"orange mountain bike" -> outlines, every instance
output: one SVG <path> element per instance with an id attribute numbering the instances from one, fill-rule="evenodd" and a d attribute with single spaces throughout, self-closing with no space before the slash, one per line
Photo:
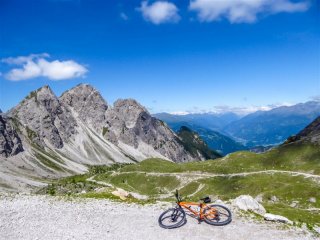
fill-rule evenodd
<path id="1" fill-rule="evenodd" d="M 177 200 L 177 206 L 169 209 L 161 214 L 158 220 L 160 227 L 168 229 L 177 228 L 183 226 L 186 222 L 186 216 L 187 214 L 192 217 L 197 218 L 199 222 L 204 221 L 209 224 L 213 225 L 220 226 L 228 224 L 232 221 L 232 216 L 230 210 L 224 206 L 215 204 L 208 205 L 211 201 L 210 197 L 206 197 L 199 200 L 202 202 L 184 202 L 178 192 L 178 190 L 176 190 L 175 196 Z"/>

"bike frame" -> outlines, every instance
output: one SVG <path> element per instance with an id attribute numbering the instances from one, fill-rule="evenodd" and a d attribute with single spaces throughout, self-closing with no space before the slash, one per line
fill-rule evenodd
<path id="1" fill-rule="evenodd" d="M 208 205 L 204 203 L 192 202 L 177 202 L 178 206 L 185 209 L 195 215 L 199 220 L 203 220 L 205 216 L 213 215 L 216 216 L 217 212 L 214 208 L 211 208 L 211 211 L 208 213 L 204 214 L 204 209 L 209 206 Z M 194 207 L 198 207 L 201 209 L 198 211 L 194 210 L 191 208 L 192 206 Z"/>

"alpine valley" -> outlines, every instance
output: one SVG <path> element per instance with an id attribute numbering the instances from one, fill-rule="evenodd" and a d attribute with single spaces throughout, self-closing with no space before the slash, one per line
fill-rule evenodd
<path id="1" fill-rule="evenodd" d="M 305 103 L 301 103 L 291 106 L 285 106 L 277 107 L 267 111 L 257 111 L 244 116 L 240 116 L 233 113 L 215 113 L 193 114 L 178 115 L 174 114 L 164 113 L 155 114 L 154 116 L 166 122 L 174 131 L 178 131 L 181 126 L 186 126 L 199 133 L 202 138 L 206 141 L 209 147 L 218 151 L 224 155 L 233 152 L 241 150 L 251 150 L 255 152 L 262 152 L 282 143 L 289 137 L 296 134 L 304 128 L 320 115 L 320 101 L 310 101 Z"/>

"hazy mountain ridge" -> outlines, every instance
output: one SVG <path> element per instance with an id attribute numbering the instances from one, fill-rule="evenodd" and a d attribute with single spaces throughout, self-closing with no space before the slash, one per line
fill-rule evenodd
<path id="1" fill-rule="evenodd" d="M 214 129 L 220 129 L 221 126 L 225 126 L 229 122 L 239 119 L 239 116 L 233 113 L 219 114 L 201 114 L 179 115 L 175 115 L 167 113 L 162 113 L 153 115 L 162 120 L 168 124 L 175 132 L 178 132 L 181 127 L 185 126 L 189 128 L 198 133 L 201 137 L 208 145 L 211 149 L 219 151 L 223 155 L 236 151 L 241 150 L 248 149 L 240 143 L 234 140 L 225 134 L 220 132 L 219 130 L 211 130 Z M 211 119 L 215 122 L 210 123 Z M 213 127 L 211 128 L 207 126 Z"/>
<path id="2" fill-rule="evenodd" d="M 238 120 L 227 125 L 223 130 L 231 135 L 231 136 L 245 140 L 249 146 L 266 145 L 279 144 L 286 140 L 290 136 L 296 134 L 300 131 L 316 118 L 320 115 L 320 102 L 310 101 L 311 102 L 302 103 L 291 106 L 284 106 L 273 109 L 269 111 L 261 111 L 250 114 Z"/>
<path id="3" fill-rule="evenodd" d="M 182 124 L 179 123 L 184 122 L 195 125 L 205 128 L 213 130 L 216 130 L 221 129 L 228 124 L 240 118 L 237 114 L 228 112 L 228 113 L 219 114 L 213 113 L 200 113 L 198 114 L 194 113 L 182 115 L 178 115 L 167 113 L 160 113 L 154 114 L 152 115 L 168 123 L 169 125 L 174 126 L 175 123 L 180 125 Z"/>
<path id="4" fill-rule="evenodd" d="M 153 114 L 166 122 L 172 129 L 176 131 L 182 126 L 187 126 L 195 131 L 199 132 L 201 136 L 208 144 L 211 148 L 219 150 L 224 153 L 228 153 L 237 150 L 242 150 L 247 148 L 267 146 L 281 144 L 290 136 L 296 134 L 300 131 L 316 118 L 320 115 L 320 102 L 314 101 L 310 101 L 305 103 L 301 103 L 291 106 L 283 106 L 275 108 L 271 110 L 254 112 L 243 117 L 241 117 L 233 113 L 219 114 L 212 113 L 202 114 L 197 114 L 177 115 L 165 113 Z M 228 143 L 225 148 L 217 147 L 227 141 Z M 211 135 L 220 136 L 213 140 L 209 140 Z M 212 134 L 212 130 L 217 133 Z"/>

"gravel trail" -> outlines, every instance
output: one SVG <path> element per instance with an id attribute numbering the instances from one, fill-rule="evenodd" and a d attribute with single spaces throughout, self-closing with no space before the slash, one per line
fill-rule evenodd
<path id="1" fill-rule="evenodd" d="M 201 178 L 220 177 L 230 177 L 245 176 L 261 174 L 278 174 L 276 173 L 288 174 L 294 176 L 303 176 L 303 177 L 312 179 L 316 181 L 320 181 L 320 175 L 311 174 L 302 172 L 291 171 L 281 170 L 264 170 L 262 171 L 243 172 L 239 173 L 219 174 L 214 173 L 198 172 L 175 172 L 171 173 L 151 172 L 136 171 L 132 172 L 115 172 L 111 174 L 114 175 L 133 173 L 140 173 L 148 175 L 161 176 L 182 176 L 191 177 L 197 179 Z"/>
<path id="2" fill-rule="evenodd" d="M 118 203 L 107 200 L 83 199 L 78 199 L 68 200 L 45 196 L 15 195 L 17 196 L 0 196 L 0 239 L 13 240 L 17 240 L 22 239 L 27 240 L 44 239 L 48 240 L 55 239 L 59 240 L 68 239 L 132 239 L 151 240 L 163 239 L 170 240 L 191 239 L 195 240 L 199 239 L 210 240 L 215 239 L 234 240 L 238 239 L 255 240 L 286 239 L 290 240 L 305 239 L 313 239 L 310 234 L 300 229 L 293 228 L 284 230 L 281 224 L 267 223 L 259 223 L 239 217 L 235 217 L 232 223 L 223 227 L 212 226 L 205 223 L 198 224 L 196 220 L 189 217 L 187 219 L 187 224 L 180 228 L 169 230 L 163 229 L 158 226 L 157 219 L 160 214 L 164 209 L 168 208 L 168 204 L 162 203 L 144 206 L 133 204 Z"/>

